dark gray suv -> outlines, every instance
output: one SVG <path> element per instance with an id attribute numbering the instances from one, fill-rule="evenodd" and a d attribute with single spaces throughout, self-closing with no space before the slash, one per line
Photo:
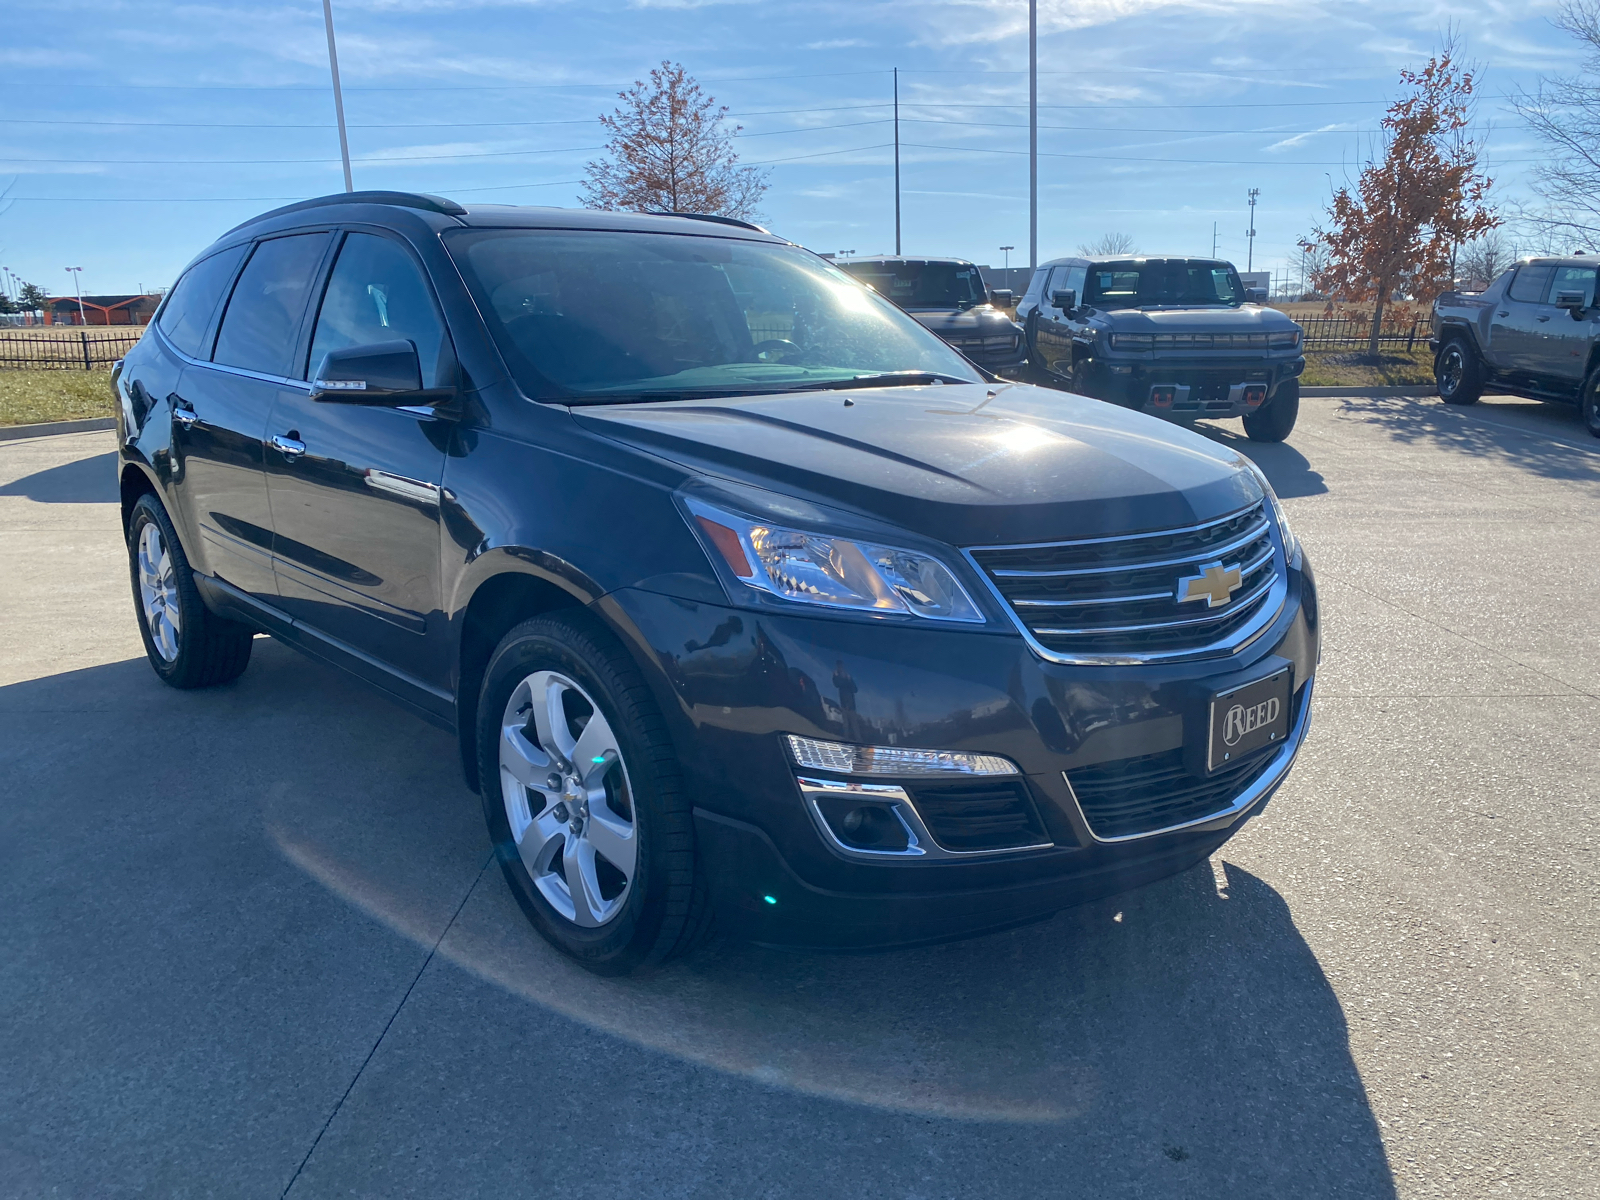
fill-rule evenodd
<path id="1" fill-rule="evenodd" d="M 1001 310 L 1011 304 L 1014 294 L 1008 290 L 989 291 L 978 266 L 961 259 L 876 256 L 838 262 L 839 267 L 899 305 L 917 321 L 983 368 L 1000 375 L 1020 367 L 1025 357 L 1020 328 Z"/>
<path id="2" fill-rule="evenodd" d="M 1487 388 L 1534 399 L 1578 403 L 1588 432 L 1600 438 L 1600 306 L 1596 305 L 1597 262 L 1590 257 L 1577 256 L 1559 259 L 1530 259 L 1517 263 L 1481 294 L 1447 292 L 1435 302 L 1433 320 L 1436 382 L 1441 399 L 1451 404 L 1474 404 Z"/>
<path id="3" fill-rule="evenodd" d="M 1288 315 L 1263 306 L 1265 290 L 1245 290 L 1233 265 L 1222 260 L 1174 257 L 1073 257 L 1046 262 L 1036 270 L 1017 311 L 1026 335 L 1030 365 L 1039 381 L 1180 422 L 1204 418 L 1242 417 L 1250 439 L 1281 442 L 1292 430 L 1299 410 L 1299 377 L 1304 370 L 1303 331 Z"/>

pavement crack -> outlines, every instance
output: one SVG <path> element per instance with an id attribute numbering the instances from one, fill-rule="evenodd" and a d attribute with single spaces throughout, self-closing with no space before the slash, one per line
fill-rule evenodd
<path id="1" fill-rule="evenodd" d="M 428 953 L 343 1093 L 332 1109 L 298 1166 L 280 1195 L 280 1200 L 288 1196 L 324 1136 L 356 1085 L 436 954 L 438 949 L 474 892 L 495 856 L 492 850 Z"/>

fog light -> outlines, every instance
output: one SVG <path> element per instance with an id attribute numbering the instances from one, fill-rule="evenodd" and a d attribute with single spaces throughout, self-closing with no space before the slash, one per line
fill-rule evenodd
<path id="1" fill-rule="evenodd" d="M 818 810 L 839 841 L 853 849 L 886 852 L 903 852 L 910 847 L 910 838 L 904 823 L 898 818 L 889 804 L 861 803 L 858 798 L 846 796 L 825 796 L 817 799 Z"/>
<path id="2" fill-rule="evenodd" d="M 903 776 L 963 774 L 972 775 L 1012 775 L 1020 773 L 1016 765 L 1002 756 L 968 752 L 873 746 L 860 746 L 791 735 L 784 735 L 793 759 L 801 767 L 848 774 Z"/>

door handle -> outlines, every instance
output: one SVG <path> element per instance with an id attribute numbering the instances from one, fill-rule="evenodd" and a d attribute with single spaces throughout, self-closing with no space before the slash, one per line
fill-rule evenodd
<path id="1" fill-rule="evenodd" d="M 292 436 L 273 435 L 270 439 L 270 443 L 274 449 L 278 450 L 288 461 L 292 462 L 304 454 L 307 448 L 305 443 Z"/>
<path id="2" fill-rule="evenodd" d="M 1541 315 L 1536 319 L 1541 323 L 1548 322 L 1551 318 L 1547 315 Z"/>
<path id="3" fill-rule="evenodd" d="M 1510 315 L 1509 311 L 1503 310 L 1499 311 L 1497 315 L 1501 317 L 1506 317 Z"/>
<path id="4" fill-rule="evenodd" d="M 168 400 L 172 407 L 171 414 L 172 421 L 186 431 L 192 428 L 199 420 L 198 415 L 189 404 L 175 393 L 168 395 Z"/>

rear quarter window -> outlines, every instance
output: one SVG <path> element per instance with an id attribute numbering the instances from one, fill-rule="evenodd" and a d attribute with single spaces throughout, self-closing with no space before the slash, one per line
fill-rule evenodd
<path id="1" fill-rule="evenodd" d="M 247 244 L 225 249 L 193 265 L 178 281 L 164 303 L 157 321 L 159 328 L 179 351 L 192 357 L 205 357 L 203 340 L 226 288 L 247 248 Z"/>

